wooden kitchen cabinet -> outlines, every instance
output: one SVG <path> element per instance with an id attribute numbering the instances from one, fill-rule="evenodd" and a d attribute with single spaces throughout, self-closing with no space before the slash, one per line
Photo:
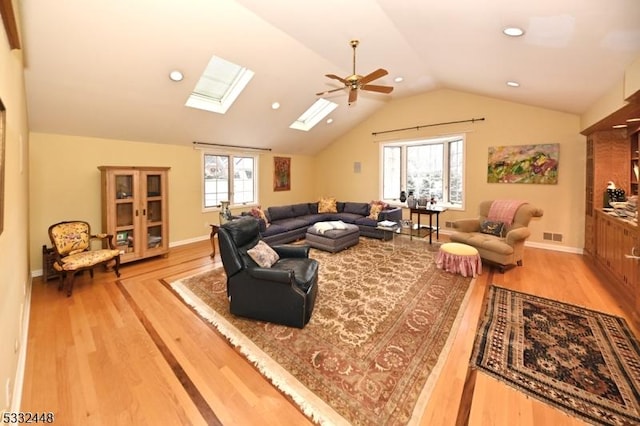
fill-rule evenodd
<path id="1" fill-rule="evenodd" d="M 629 296 L 634 297 L 638 289 L 638 260 L 627 257 L 633 253 L 635 246 L 635 251 L 639 251 L 637 223 L 614 216 L 601 209 L 596 209 L 596 240 L 595 259 L 597 263 L 614 281 L 619 283 L 621 287 Z"/>
<path id="2" fill-rule="evenodd" d="M 121 251 L 121 263 L 133 261 L 159 255 L 166 255 L 169 250 L 168 242 L 169 230 L 168 203 L 168 167 L 138 167 L 100 166 L 101 178 L 102 218 L 102 228 L 104 232 L 114 235 L 114 242 Z"/>

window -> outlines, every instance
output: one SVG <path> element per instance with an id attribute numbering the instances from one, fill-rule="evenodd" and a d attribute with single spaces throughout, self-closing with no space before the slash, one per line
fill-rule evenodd
<path id="1" fill-rule="evenodd" d="M 236 155 L 203 153 L 203 190 L 204 209 L 220 206 L 221 201 L 230 201 L 231 205 L 257 204 L 257 167 L 258 157 L 250 155 Z"/>
<path id="2" fill-rule="evenodd" d="M 434 197 L 437 201 L 453 207 L 463 207 L 464 195 L 463 185 L 464 179 L 464 137 L 460 135 L 420 140 L 390 142 L 381 144 L 382 178 L 382 199 L 388 202 L 399 201 L 400 191 L 412 192 L 417 197 Z"/>

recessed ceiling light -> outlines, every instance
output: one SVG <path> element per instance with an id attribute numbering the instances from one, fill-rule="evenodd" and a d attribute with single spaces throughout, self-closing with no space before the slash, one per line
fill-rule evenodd
<path id="1" fill-rule="evenodd" d="M 328 124 L 331 124 L 333 122 L 333 118 L 330 118 L 326 120 L 327 125 Z"/>
<path id="2" fill-rule="evenodd" d="M 271 106 L 272 108 L 272 109 L 276 110 L 280 108 L 280 106 L 279 102 L 273 102 Z"/>
<path id="3" fill-rule="evenodd" d="M 507 86 L 512 87 L 518 87 L 521 85 L 518 82 L 514 81 L 507 81 L 506 84 Z"/>
<path id="4" fill-rule="evenodd" d="M 393 80 L 397 83 L 399 83 L 403 81 L 404 79 L 403 77 L 399 76 L 397 77 Z"/>
<path id="5" fill-rule="evenodd" d="M 519 37 L 523 35 L 524 35 L 524 30 L 518 27 L 517 27 L 509 26 L 511 27 L 506 27 L 503 29 L 503 33 L 508 36 L 513 37 Z"/>
<path id="6" fill-rule="evenodd" d="M 177 82 L 183 80 L 184 76 L 183 76 L 182 72 L 178 71 L 179 70 L 175 70 L 170 72 L 169 76 L 171 80 Z"/>

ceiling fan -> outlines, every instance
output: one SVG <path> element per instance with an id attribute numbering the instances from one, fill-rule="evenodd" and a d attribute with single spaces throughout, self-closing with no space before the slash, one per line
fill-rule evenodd
<path id="1" fill-rule="evenodd" d="M 342 78 L 333 74 L 326 74 L 326 77 L 337 80 L 344 84 L 345 87 L 330 90 L 317 93 L 318 96 L 324 95 L 348 88 L 349 90 L 349 94 L 348 103 L 351 104 L 357 100 L 357 94 L 359 89 L 362 90 L 383 93 L 389 93 L 393 91 L 393 87 L 389 86 L 367 84 L 388 74 L 387 70 L 380 68 L 365 76 L 356 74 L 355 64 L 356 58 L 356 48 L 359 44 L 359 40 L 351 40 L 350 43 L 353 49 L 353 71 L 352 75 Z"/>

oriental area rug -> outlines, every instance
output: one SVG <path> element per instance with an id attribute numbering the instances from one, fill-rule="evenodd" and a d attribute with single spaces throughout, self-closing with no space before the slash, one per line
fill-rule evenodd
<path id="1" fill-rule="evenodd" d="M 472 366 L 531 396 L 592 424 L 617 425 L 640 425 L 640 346 L 624 319 L 595 311 L 498 287 L 490 286 L 485 315 L 480 322 L 471 359 Z"/>
<path id="2" fill-rule="evenodd" d="M 224 270 L 220 268 L 171 283 L 172 288 L 201 316 L 211 323 L 276 387 L 298 405 L 303 413 L 313 421 L 320 424 L 401 425 L 415 423 L 422 414 L 456 332 L 473 280 L 441 271 L 434 266 L 437 247 L 424 241 L 400 237 L 391 243 L 362 237 L 359 244 L 336 254 L 311 249 L 311 256 L 320 262 L 318 297 L 311 320 L 303 330 L 236 317 L 229 313 Z"/>

